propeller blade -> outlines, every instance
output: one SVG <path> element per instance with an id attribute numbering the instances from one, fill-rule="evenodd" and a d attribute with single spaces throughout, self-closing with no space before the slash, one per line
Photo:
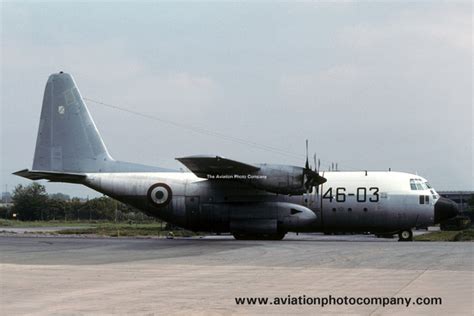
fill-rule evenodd
<path id="1" fill-rule="evenodd" d="M 307 190 L 311 189 L 311 187 L 315 186 L 319 186 L 319 185 L 324 183 L 328 180 L 327 179 L 323 177 L 316 172 L 312 170 L 308 169 L 310 170 L 305 170 L 304 175 L 305 173 L 305 186 Z"/>
<path id="2" fill-rule="evenodd" d="M 306 138 L 306 158 L 305 169 L 309 169 L 309 165 L 308 154 L 308 141 Z"/>
<path id="3" fill-rule="evenodd" d="M 304 185 L 308 193 L 310 192 L 313 186 L 316 186 L 316 188 L 321 184 L 326 183 L 327 179 L 319 175 L 320 161 L 317 157 L 315 152 L 313 157 L 314 161 L 314 170 L 312 170 L 309 164 L 308 149 L 308 141 L 306 138 L 306 159 L 305 166 L 303 170 L 303 177 Z"/>

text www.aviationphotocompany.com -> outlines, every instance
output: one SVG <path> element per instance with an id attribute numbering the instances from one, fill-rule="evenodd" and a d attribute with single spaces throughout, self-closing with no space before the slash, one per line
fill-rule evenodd
<path id="1" fill-rule="evenodd" d="M 236 305 L 310 305 L 323 307 L 334 305 L 338 306 L 345 305 L 350 306 L 375 305 L 383 307 L 394 306 L 406 306 L 404 307 L 423 305 L 442 305 L 442 297 L 369 297 L 335 296 L 331 295 L 314 297 L 305 295 L 298 296 L 286 295 L 288 296 L 274 297 L 236 297 L 234 298 Z"/>

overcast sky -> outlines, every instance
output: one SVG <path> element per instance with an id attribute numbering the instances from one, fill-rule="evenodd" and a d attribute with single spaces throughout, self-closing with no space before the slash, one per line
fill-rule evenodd
<path id="1" fill-rule="evenodd" d="M 340 169 L 396 170 L 417 173 L 427 178 L 439 190 L 473 190 L 472 29 L 472 2 L 384 2 L 355 3 L 137 3 L 1 3 L 1 188 L 30 182 L 10 174 L 25 167 L 31 169 L 44 87 L 49 74 L 62 70 L 73 75 L 83 96 L 148 114 L 279 148 L 300 155 L 301 159 L 265 151 L 114 110 L 92 103 L 87 104 L 110 152 L 115 159 L 173 168 L 181 168 L 175 157 L 197 154 L 217 154 L 246 162 L 263 162 L 304 165 L 304 139 L 309 138 L 311 151 L 317 151 L 326 170 L 331 161 L 338 162 Z M 68 184 L 47 184 L 48 192 L 62 192 L 72 195 L 97 195 L 94 191 Z"/>

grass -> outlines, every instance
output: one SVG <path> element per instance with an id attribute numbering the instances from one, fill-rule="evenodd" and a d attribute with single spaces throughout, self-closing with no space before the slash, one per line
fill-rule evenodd
<path id="1" fill-rule="evenodd" d="M 69 226 L 77 226 L 79 227 L 84 226 L 89 226 L 92 224 L 98 223 L 93 221 L 28 221 L 12 220 L 0 219 L 0 227 L 46 227 Z"/>
<path id="2" fill-rule="evenodd" d="M 462 231 L 461 232 L 461 233 L 455 236 L 455 241 L 473 241 L 474 239 L 474 229 L 470 229 Z"/>
<path id="3" fill-rule="evenodd" d="M 117 223 L 99 223 L 93 227 L 68 229 L 55 232 L 59 234 L 78 234 L 82 235 L 86 234 L 90 234 L 102 236 L 116 237 L 135 236 L 168 236 L 171 231 L 162 229 L 160 223 L 139 224 Z M 193 236 L 197 234 L 184 230 L 175 230 L 173 231 L 174 236 Z"/>
<path id="4" fill-rule="evenodd" d="M 439 231 L 421 235 L 414 237 L 414 241 L 474 241 L 474 228 L 469 228 L 469 229 L 458 231 Z"/>
<path id="5" fill-rule="evenodd" d="M 162 229 L 162 222 L 138 223 L 116 222 L 92 221 L 32 221 L 30 222 L 26 221 L 6 220 L 0 219 L 0 227 L 57 227 L 66 226 L 71 228 L 61 230 L 52 232 L 42 232 L 46 234 L 77 235 L 93 235 L 115 237 L 138 236 L 168 236 L 171 231 L 173 235 L 177 237 L 188 237 L 197 235 L 196 233 L 185 230 L 173 230 L 173 231 Z M 33 232 L 36 234 L 40 232 Z"/>

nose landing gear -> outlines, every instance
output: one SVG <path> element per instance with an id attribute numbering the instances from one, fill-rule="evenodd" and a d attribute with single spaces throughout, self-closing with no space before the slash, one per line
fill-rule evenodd
<path id="1" fill-rule="evenodd" d="M 413 233 L 411 229 L 405 229 L 403 230 L 402 230 L 398 233 L 399 241 L 413 241 Z"/>

